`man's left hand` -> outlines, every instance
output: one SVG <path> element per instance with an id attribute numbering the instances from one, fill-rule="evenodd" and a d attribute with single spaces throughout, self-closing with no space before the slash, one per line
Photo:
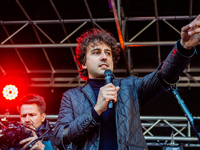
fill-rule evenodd
<path id="1" fill-rule="evenodd" d="M 191 23 L 183 27 L 182 26 L 181 33 L 181 44 L 184 48 L 189 50 L 190 49 L 193 47 L 194 47 L 199 44 L 200 40 L 200 15 L 198 15 Z"/>

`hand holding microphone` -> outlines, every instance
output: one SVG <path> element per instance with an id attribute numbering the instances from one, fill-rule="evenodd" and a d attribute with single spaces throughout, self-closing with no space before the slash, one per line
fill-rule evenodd
<path id="1" fill-rule="evenodd" d="M 112 109 L 113 107 L 113 102 L 114 104 L 117 100 L 117 93 L 120 88 L 117 86 L 116 88 L 112 83 L 113 74 L 111 70 L 104 72 L 106 85 L 100 88 L 98 97 L 97 102 L 94 108 L 98 114 L 99 115 L 101 115 L 102 112 L 106 111 L 109 106 L 109 109 Z"/>

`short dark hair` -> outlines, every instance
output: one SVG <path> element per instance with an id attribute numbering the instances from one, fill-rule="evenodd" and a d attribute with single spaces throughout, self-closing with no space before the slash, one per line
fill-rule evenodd
<path id="1" fill-rule="evenodd" d="M 20 109 L 23 104 L 35 104 L 37 105 L 39 110 L 41 114 L 45 113 L 46 108 L 46 104 L 44 99 L 45 98 L 37 94 L 31 93 L 28 94 L 24 96 L 20 99 L 18 104 L 17 109 L 19 112 L 20 114 Z"/>
<path id="2" fill-rule="evenodd" d="M 102 42 L 108 45 L 111 49 L 113 58 L 114 66 L 115 68 L 117 64 L 120 57 L 120 49 L 117 44 L 117 42 L 113 35 L 110 33 L 104 30 L 100 30 L 96 28 L 92 28 L 83 33 L 81 36 L 76 39 L 78 43 L 78 44 L 75 50 L 76 55 L 74 58 L 75 62 L 79 65 L 80 68 L 79 73 L 80 78 L 84 79 L 82 80 L 87 80 L 88 78 L 88 74 L 87 69 L 83 69 L 82 66 L 83 65 L 86 63 L 86 52 L 87 48 L 91 43 L 96 46 L 97 42 Z"/>

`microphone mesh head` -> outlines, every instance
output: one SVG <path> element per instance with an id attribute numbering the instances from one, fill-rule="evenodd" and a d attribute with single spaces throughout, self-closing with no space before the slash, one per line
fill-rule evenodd
<path id="1" fill-rule="evenodd" d="M 113 75 L 113 72 L 109 69 L 107 69 L 106 71 L 105 69 L 104 76 L 108 76 L 106 75 L 111 76 Z"/>

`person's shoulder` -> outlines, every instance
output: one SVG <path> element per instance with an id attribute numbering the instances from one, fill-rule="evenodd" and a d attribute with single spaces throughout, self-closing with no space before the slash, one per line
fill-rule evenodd
<path id="1" fill-rule="evenodd" d="M 138 77 L 134 75 L 130 75 L 132 76 L 128 76 L 124 78 L 117 78 L 113 79 L 113 81 L 118 82 L 124 83 L 132 81 L 138 79 Z"/>
<path id="2" fill-rule="evenodd" d="M 63 95 L 64 96 L 70 97 L 76 95 L 80 95 L 78 94 L 82 93 L 82 87 L 83 89 L 82 85 L 81 87 L 72 88 L 64 92 Z"/>
<path id="3" fill-rule="evenodd" d="M 83 87 L 82 86 L 80 87 L 72 88 L 64 92 L 64 94 L 75 93 L 73 92 L 81 91 Z"/>

